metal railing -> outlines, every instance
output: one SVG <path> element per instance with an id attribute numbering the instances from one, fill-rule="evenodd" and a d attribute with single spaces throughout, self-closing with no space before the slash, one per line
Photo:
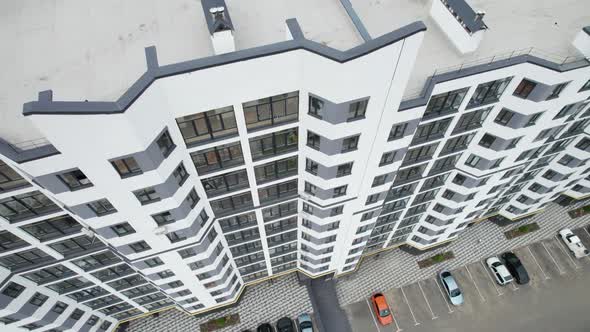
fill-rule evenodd
<path id="1" fill-rule="evenodd" d="M 403 101 L 421 97 L 425 88 L 429 83 L 431 79 L 435 76 L 452 72 L 460 73 L 465 70 L 480 65 L 490 65 L 498 61 L 507 60 L 521 56 L 528 55 L 540 58 L 554 63 L 561 66 L 566 65 L 571 65 L 577 63 L 584 65 L 588 64 L 588 60 L 583 56 L 565 56 L 545 51 L 534 47 L 516 50 L 509 52 L 497 54 L 489 57 L 480 58 L 464 62 L 458 65 L 435 69 L 433 74 L 424 79 L 424 83 L 417 87 L 407 90 L 402 99 Z"/>

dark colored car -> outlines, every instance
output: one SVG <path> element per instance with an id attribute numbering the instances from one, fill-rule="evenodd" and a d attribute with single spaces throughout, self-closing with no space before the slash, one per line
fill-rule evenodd
<path id="1" fill-rule="evenodd" d="M 268 323 L 263 323 L 257 327 L 257 332 L 274 332 L 274 329 L 272 325 Z"/>
<path id="2" fill-rule="evenodd" d="M 529 276 L 525 268 L 518 257 L 514 253 L 510 252 L 506 252 L 501 255 L 501 257 L 504 261 L 505 265 L 514 278 L 518 284 L 527 284 L 529 281 Z"/>
<path id="3" fill-rule="evenodd" d="M 283 317 L 278 320 L 276 326 L 278 332 L 295 332 L 294 323 L 291 319 L 287 317 Z"/>

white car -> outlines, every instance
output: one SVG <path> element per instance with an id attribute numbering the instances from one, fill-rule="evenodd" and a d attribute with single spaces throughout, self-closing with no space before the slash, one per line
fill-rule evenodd
<path id="1" fill-rule="evenodd" d="M 439 273 L 439 279 L 442 284 L 451 303 L 456 306 L 463 304 L 464 301 L 462 293 L 455 279 L 449 271 L 444 270 Z"/>
<path id="2" fill-rule="evenodd" d="M 569 249 L 574 255 L 577 258 L 588 256 L 590 253 L 581 241 L 579 237 L 574 234 L 570 229 L 566 228 L 559 231 L 560 236 Z"/>
<path id="3" fill-rule="evenodd" d="M 486 263 L 488 267 L 492 272 L 496 280 L 499 285 L 505 285 L 513 281 L 513 277 L 512 276 L 506 267 L 498 258 L 494 256 L 487 259 Z"/>

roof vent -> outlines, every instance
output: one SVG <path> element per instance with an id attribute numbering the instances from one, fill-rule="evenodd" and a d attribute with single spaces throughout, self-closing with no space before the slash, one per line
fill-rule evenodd
<path id="1" fill-rule="evenodd" d="M 201 0 L 206 19 L 211 36 L 213 47 L 216 54 L 226 53 L 235 51 L 235 45 L 233 35 L 233 25 L 226 5 L 224 0 Z"/>

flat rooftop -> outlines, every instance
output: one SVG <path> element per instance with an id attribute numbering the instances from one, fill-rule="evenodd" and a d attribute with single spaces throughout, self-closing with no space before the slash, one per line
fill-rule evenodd
<path id="1" fill-rule="evenodd" d="M 55 101 L 114 101 L 146 71 L 144 47 L 157 46 L 159 63 L 168 64 L 214 55 L 201 1 L 177 0 L 69 0 L 57 1 L 35 0 L 5 0 L 0 2 L 0 40 L 4 41 L 0 59 L 4 66 L 0 81 L 0 138 L 16 145 L 43 137 L 21 113 L 23 103 L 37 99 L 38 91 L 53 89 Z M 579 56 L 570 43 L 578 32 L 590 23 L 588 0 L 526 0 L 514 1 L 466 0 L 474 9 L 486 11 L 484 21 L 489 27 L 478 50 L 466 56 L 459 54 L 429 16 L 430 0 L 350 0 L 353 7 L 370 34 L 374 38 L 416 21 L 423 21 L 428 27 L 406 94 L 410 95 L 421 89 L 425 81 L 435 70 L 502 53 L 533 47 L 563 57 L 570 55 Z M 339 0 L 225 0 L 233 24 L 236 49 L 240 50 L 286 40 L 286 19 L 296 17 L 306 38 L 339 50 L 345 50 L 364 43 L 361 36 Z"/>

